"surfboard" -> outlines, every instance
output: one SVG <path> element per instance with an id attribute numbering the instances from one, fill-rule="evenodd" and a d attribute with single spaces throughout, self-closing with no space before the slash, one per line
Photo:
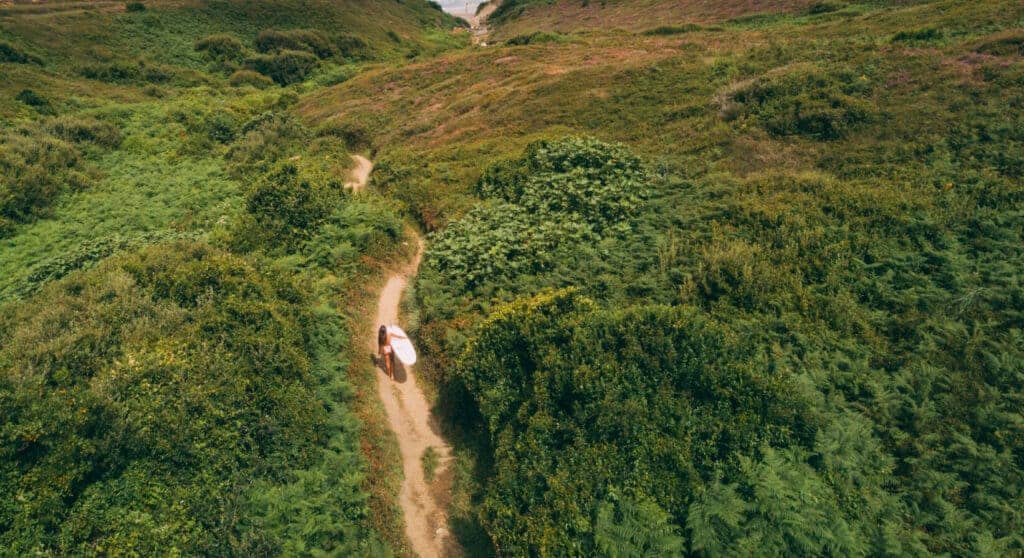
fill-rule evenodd
<path id="1" fill-rule="evenodd" d="M 398 325 L 391 325 L 386 328 L 391 336 L 391 345 L 395 355 L 404 365 L 410 365 L 415 364 L 417 358 L 415 350 L 407 334 Z"/>

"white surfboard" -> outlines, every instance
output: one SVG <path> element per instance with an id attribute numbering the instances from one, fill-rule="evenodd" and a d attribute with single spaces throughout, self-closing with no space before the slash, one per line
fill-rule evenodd
<path id="1" fill-rule="evenodd" d="M 386 327 L 391 337 L 391 346 L 396 357 L 405 365 L 411 365 L 415 364 L 417 358 L 415 350 L 407 334 L 398 325 L 391 325 Z"/>

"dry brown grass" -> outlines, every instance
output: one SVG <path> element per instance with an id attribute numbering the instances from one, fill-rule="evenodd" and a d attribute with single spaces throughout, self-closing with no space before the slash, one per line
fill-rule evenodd
<path id="1" fill-rule="evenodd" d="M 534 31 L 551 31 L 570 32 L 574 31 L 619 29 L 639 31 L 665 25 L 677 25 L 687 23 L 709 24 L 721 22 L 739 16 L 760 13 L 795 13 L 805 10 L 814 0 L 641 0 L 601 2 L 593 1 L 584 5 L 578 0 L 557 0 L 553 6 L 539 5 L 529 7 L 523 15 L 494 29 L 494 38 L 502 39 Z"/>

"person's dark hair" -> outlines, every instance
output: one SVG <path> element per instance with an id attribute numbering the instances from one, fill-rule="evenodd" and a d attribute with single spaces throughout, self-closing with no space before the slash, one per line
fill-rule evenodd
<path id="1" fill-rule="evenodd" d="M 386 343 L 387 333 L 387 329 L 385 325 L 381 325 L 378 331 L 378 346 L 382 346 Z"/>

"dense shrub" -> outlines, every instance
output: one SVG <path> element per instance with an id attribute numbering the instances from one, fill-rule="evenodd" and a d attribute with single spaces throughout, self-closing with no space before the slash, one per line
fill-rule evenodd
<path id="1" fill-rule="evenodd" d="M 0 62 L 5 62 L 21 64 L 43 64 L 39 58 L 24 52 L 24 51 L 5 41 L 0 41 Z"/>
<path id="2" fill-rule="evenodd" d="M 318 60 L 315 55 L 304 51 L 284 50 L 274 54 L 258 55 L 248 58 L 245 62 L 246 67 L 269 77 L 276 83 L 280 85 L 287 85 L 303 81 L 316 66 Z"/>
<path id="3" fill-rule="evenodd" d="M 146 10 L 146 7 L 144 3 L 135 1 L 136 2 L 128 2 L 124 5 L 127 12 L 142 12 Z"/>
<path id="4" fill-rule="evenodd" d="M 225 144 L 233 141 L 241 126 L 239 118 L 234 112 L 226 110 L 214 110 L 205 114 L 198 124 L 197 130 L 213 142 Z"/>
<path id="5" fill-rule="evenodd" d="M 234 87 L 250 86 L 262 89 L 274 85 L 274 81 L 267 76 L 251 70 L 237 70 L 230 75 L 229 80 L 229 84 Z"/>
<path id="6" fill-rule="evenodd" d="M 751 113 L 771 133 L 778 136 L 801 135 L 823 140 L 834 140 L 844 137 L 859 126 L 871 120 L 877 112 L 873 105 L 862 97 L 866 92 L 853 75 L 847 72 L 825 71 L 810 65 L 799 65 L 770 72 L 762 77 L 743 84 L 726 94 L 727 102 L 736 102 L 738 107 L 729 107 L 723 102 L 723 113 L 728 116 L 737 111 Z"/>
<path id="7" fill-rule="evenodd" d="M 331 38 L 332 42 L 338 54 L 342 57 L 349 60 L 356 61 L 368 59 L 372 56 L 372 50 L 370 45 L 365 40 L 358 36 L 349 34 L 341 33 Z"/>
<path id="8" fill-rule="evenodd" d="M 34 109 L 41 114 L 54 114 L 55 110 L 49 100 L 30 89 L 22 89 L 15 97 L 15 99 Z"/>
<path id="9" fill-rule="evenodd" d="M 322 86 L 328 87 L 348 81 L 358 73 L 358 68 L 353 65 L 340 66 L 326 65 L 318 72 L 313 81 Z"/>
<path id="10" fill-rule="evenodd" d="M 935 42 L 944 38 L 944 34 L 942 30 L 934 28 L 925 28 L 923 29 L 907 30 L 896 33 L 892 38 L 892 42 L 897 43 L 908 43 L 910 44 Z"/>
<path id="11" fill-rule="evenodd" d="M 832 1 L 825 0 L 823 1 L 818 1 L 811 4 L 807 9 L 807 13 L 810 15 L 818 15 L 830 13 L 838 11 L 844 7 L 844 4 Z"/>
<path id="12" fill-rule="evenodd" d="M 240 127 L 235 141 L 230 147 L 225 158 L 231 163 L 235 174 L 257 176 L 267 172 L 275 162 L 293 154 L 301 143 L 303 147 L 310 139 L 311 135 L 307 127 L 289 113 L 279 112 L 266 112 L 252 118 Z"/>
<path id="13" fill-rule="evenodd" d="M 104 82 L 125 84 L 140 83 L 158 84 L 169 82 L 174 75 L 172 69 L 159 65 L 139 60 L 134 63 L 121 61 L 88 65 L 81 68 L 80 73 L 83 77 Z"/>
<path id="14" fill-rule="evenodd" d="M 336 54 L 335 47 L 332 41 L 319 30 L 311 29 L 294 29 L 285 31 L 271 30 L 265 30 L 260 32 L 255 40 L 255 49 L 261 53 L 274 53 L 284 51 L 306 51 L 321 59 L 328 58 Z"/>
<path id="15" fill-rule="evenodd" d="M 246 57 L 248 50 L 245 46 L 238 38 L 233 35 L 225 33 L 210 35 L 203 38 L 196 42 L 194 47 L 196 51 L 205 53 L 211 60 L 218 62 L 232 62 L 241 63 Z"/>
<path id="16" fill-rule="evenodd" d="M 0 135 L 0 237 L 10 233 L 14 224 L 28 221 L 46 210 L 64 192 L 81 190 L 90 182 L 83 170 L 78 150 L 72 145 L 33 129 L 22 129 Z"/>
<path id="17" fill-rule="evenodd" d="M 476 186 L 477 193 L 486 198 L 497 198 L 519 205 L 536 214 L 562 214 L 566 217 L 581 220 L 598 230 L 617 224 L 637 214 L 649 190 L 649 180 L 640 160 L 621 145 L 610 145 L 591 138 L 567 138 L 556 141 L 539 141 L 530 145 L 521 159 L 495 165 L 487 170 Z"/>
<path id="18" fill-rule="evenodd" d="M 382 202 L 369 198 L 359 197 L 347 199 L 329 214 L 320 225 L 316 234 L 302 245 L 301 252 L 313 263 L 335 273 L 357 267 L 360 256 L 367 255 L 376 258 L 386 258 L 402 235 L 403 227 L 401 218 L 396 211 Z"/>
<path id="19" fill-rule="evenodd" d="M 745 477 L 743 456 L 754 456 L 763 445 L 809 445 L 807 405 L 787 374 L 763 368 L 749 349 L 729 341 L 734 338 L 724 328 L 689 308 L 647 307 L 626 311 L 598 311 L 592 303 L 569 290 L 541 295 L 497 309 L 476 332 L 459 362 L 456 375 L 476 401 L 489 431 L 497 474 L 486 487 L 482 515 L 497 548 L 512 554 L 594 554 L 596 544 L 620 538 L 661 541 L 661 548 L 678 548 L 682 540 L 664 533 L 680 532 L 696 487 L 719 476 L 727 481 Z M 860 520 L 854 512 L 832 518 L 835 523 Z M 640 517 L 624 517 L 634 505 L 641 505 Z"/>
<path id="20" fill-rule="evenodd" d="M 246 218 L 240 223 L 236 233 L 235 244 L 242 249 L 261 247 L 278 248 L 295 248 L 298 243 L 311 237 L 339 200 L 341 190 L 335 186 L 312 181 L 307 177 L 301 176 L 298 168 L 293 162 L 279 164 L 252 186 L 245 196 Z"/>
<path id="21" fill-rule="evenodd" d="M 70 142 L 80 143 L 86 142 L 107 148 L 115 148 L 120 145 L 122 137 L 118 127 L 107 122 L 91 117 L 62 116 L 50 123 L 49 128 L 53 135 Z"/>
<path id="22" fill-rule="evenodd" d="M 510 46 L 522 46 L 534 44 L 540 44 L 566 41 L 567 37 L 558 33 L 552 33 L 538 31 L 530 33 L 513 36 L 504 42 Z"/>
<path id="23" fill-rule="evenodd" d="M 358 124 L 345 121 L 330 121 L 317 128 L 316 133 L 317 137 L 328 137 L 337 138 L 346 144 L 347 148 L 354 151 L 371 148 L 373 144 L 372 135 L 369 130 Z"/>
<path id="24" fill-rule="evenodd" d="M 649 36 L 667 36 L 683 34 L 703 30 L 702 26 L 695 24 L 684 24 L 686 25 L 670 26 L 661 26 L 644 31 L 643 34 Z"/>
<path id="25" fill-rule="evenodd" d="M 975 52 L 996 56 L 1024 56 L 1024 32 L 1010 35 L 989 40 L 983 42 L 975 48 Z"/>
<path id="26" fill-rule="evenodd" d="M 17 506 L 0 506 L 0 547 L 11 553 L 89 554 L 100 548 L 111 554 L 161 554 L 173 549 L 184 554 L 223 555 L 243 554 L 258 548 L 271 554 L 294 550 L 363 554 L 376 545 L 361 526 L 368 512 L 361 487 L 363 466 L 343 394 L 352 392 L 342 379 L 346 364 L 334 356 L 345 340 L 337 315 L 327 310 L 311 313 L 307 297 L 286 278 L 244 259 L 197 244 L 174 243 L 109 260 L 95 270 L 51 285 L 35 298 L 0 314 L 0 410 L 5 418 L 0 428 L 0 497 Z"/>
<path id="27" fill-rule="evenodd" d="M 560 255 L 574 246 L 594 237 L 590 228 L 572 219 L 558 218 L 552 213 L 539 217 L 523 207 L 506 203 L 498 203 L 475 208 L 431 239 L 431 248 L 426 263 L 428 268 L 440 274 L 439 281 L 456 288 L 471 289 L 484 284 L 503 284 L 525 274 L 534 274 L 550 269 Z"/>

